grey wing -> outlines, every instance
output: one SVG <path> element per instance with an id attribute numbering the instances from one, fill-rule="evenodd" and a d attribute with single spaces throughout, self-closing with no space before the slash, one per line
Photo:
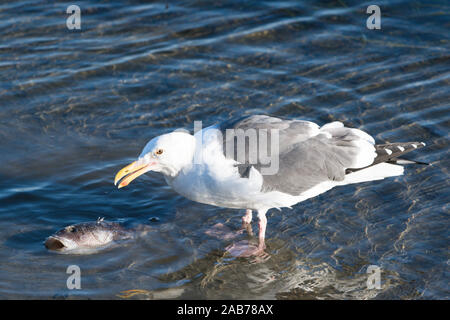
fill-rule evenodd
<path id="1" fill-rule="evenodd" d="M 278 191 L 294 195 L 298 195 L 323 182 L 330 181 L 340 181 L 344 180 L 347 168 L 359 167 L 363 167 L 372 163 L 375 157 L 374 146 L 368 143 L 364 146 L 359 145 L 350 140 L 346 141 L 334 137 L 330 138 L 324 135 L 319 135 L 297 144 L 293 146 L 286 152 L 280 153 L 279 164 L 279 169 L 276 174 L 263 176 L 263 191 Z"/>
<path id="2" fill-rule="evenodd" d="M 361 168 L 372 164 L 376 155 L 373 138 L 361 130 L 344 127 L 341 122 L 333 122 L 320 127 L 311 122 L 298 120 L 283 120 L 276 118 L 264 116 L 254 116 L 238 121 L 233 128 L 247 130 L 253 128 L 257 130 L 264 129 L 278 129 L 278 154 L 270 156 L 278 156 L 278 169 L 275 173 L 265 174 L 263 170 L 265 166 L 261 161 L 251 162 L 247 161 L 241 161 L 240 173 L 244 178 L 249 166 L 254 166 L 263 176 L 263 184 L 262 191 L 278 191 L 297 196 L 324 181 L 341 181 L 345 178 L 346 168 Z M 252 152 L 246 144 L 245 156 L 251 156 Z M 224 138 L 225 143 L 229 143 L 231 138 Z M 270 143 L 269 150 L 273 149 Z"/>
<path id="3" fill-rule="evenodd" d="M 266 146 L 266 152 L 269 156 L 272 149 L 272 141 L 276 141 L 279 154 L 289 149 L 289 147 L 299 142 L 304 141 L 313 136 L 319 134 L 319 126 L 312 122 L 300 120 L 288 120 L 262 115 L 253 115 L 222 123 L 219 127 L 222 133 L 223 139 L 223 150 L 226 157 L 231 158 L 243 164 L 263 165 L 259 161 L 262 147 Z M 252 137 L 256 137 L 253 146 L 250 140 Z M 264 138 L 266 145 L 262 144 Z M 241 151 L 241 158 L 239 156 Z"/>

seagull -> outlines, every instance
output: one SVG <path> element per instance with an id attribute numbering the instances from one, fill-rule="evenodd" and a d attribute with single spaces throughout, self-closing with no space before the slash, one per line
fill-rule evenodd
<path id="1" fill-rule="evenodd" d="M 119 188 L 125 187 L 138 177 L 149 171 L 159 172 L 176 192 L 193 201 L 221 207 L 246 210 L 242 219 L 243 225 L 250 226 L 252 219 L 252 212 L 256 210 L 259 223 L 258 244 L 241 251 L 241 256 L 248 257 L 265 253 L 265 237 L 267 222 L 266 214 L 269 209 L 291 208 L 296 204 L 323 193 L 337 186 L 378 180 L 403 174 L 403 164 L 425 163 L 399 158 L 407 153 L 426 145 L 422 142 L 406 142 L 379 144 L 367 133 L 358 129 L 345 127 L 343 123 L 336 121 L 320 126 L 312 122 L 296 119 L 285 119 L 264 115 L 252 115 L 223 122 L 197 131 L 193 135 L 186 131 L 176 131 L 158 136 L 150 140 L 143 149 L 137 160 L 123 168 L 116 174 L 114 183 Z"/>

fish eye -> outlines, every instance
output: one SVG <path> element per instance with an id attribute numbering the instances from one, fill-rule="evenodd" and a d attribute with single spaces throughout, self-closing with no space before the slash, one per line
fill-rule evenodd
<path id="1" fill-rule="evenodd" d="M 163 149 L 157 149 L 155 153 L 157 154 L 155 155 L 159 155 L 163 154 Z"/>
<path id="2" fill-rule="evenodd" d="M 71 227 L 69 231 L 73 233 L 77 231 L 76 227 Z"/>

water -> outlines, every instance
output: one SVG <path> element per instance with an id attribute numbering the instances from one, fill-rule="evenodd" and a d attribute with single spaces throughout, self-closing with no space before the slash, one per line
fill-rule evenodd
<path id="1" fill-rule="evenodd" d="M 227 298 L 330 299 L 449 299 L 449 87 L 450 73 L 448 1 L 380 1 L 382 30 L 366 29 L 366 8 L 373 3 L 343 0 L 331 1 L 231 1 L 220 5 L 209 1 L 127 2 L 77 1 L 82 11 L 81 32 L 66 29 L 67 3 L 41 3 L 24 0 L 0 4 L 0 298 L 93 299 Z M 193 130 L 193 120 L 202 120 L 204 126 L 232 117 L 259 113 L 300 118 L 323 124 L 336 119 L 369 132 L 379 142 L 426 141 L 427 147 L 411 155 L 417 160 L 429 162 L 431 166 L 409 166 L 404 176 L 339 188 L 285 210 L 268 212 L 267 246 L 270 260 L 258 263 L 226 255 L 224 248 L 233 241 L 217 240 L 204 233 L 218 222 L 238 230 L 243 212 L 194 203 L 174 193 L 158 174 L 148 174 L 119 191 L 112 184 L 115 173 L 135 158 L 149 138 L 182 127 Z M 91 255 L 60 255 L 45 251 L 43 240 L 65 225 L 94 220 L 99 217 L 133 226 L 147 224 L 152 230 L 147 237 Z M 79 265 L 82 273 L 81 290 L 67 290 L 67 266 Z M 367 290 L 367 266 L 380 266 L 382 289 Z"/>

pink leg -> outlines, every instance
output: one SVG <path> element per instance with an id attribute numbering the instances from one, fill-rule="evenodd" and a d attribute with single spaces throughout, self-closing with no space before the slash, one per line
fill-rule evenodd
<path id="1" fill-rule="evenodd" d="M 267 223 L 267 219 L 265 215 L 266 211 L 258 211 L 259 225 L 259 233 L 258 237 L 259 241 L 257 246 L 249 242 L 244 240 L 229 246 L 226 249 L 231 255 L 241 257 L 259 256 L 264 257 L 269 256 L 264 252 L 265 246 L 265 234 Z"/>
<path id="2" fill-rule="evenodd" d="M 248 209 L 247 208 L 246 213 L 242 218 L 243 225 L 244 224 L 250 224 L 252 220 L 252 210 Z"/>
<path id="3" fill-rule="evenodd" d="M 259 240 L 258 249 L 262 251 L 266 248 L 265 243 L 265 234 L 267 223 L 267 219 L 264 212 L 264 214 L 258 214 L 259 218 L 259 234 L 258 236 Z"/>
<path id="4" fill-rule="evenodd" d="M 246 230 L 249 235 L 252 236 L 253 236 L 252 225 L 251 227 L 252 215 L 252 210 L 248 209 L 247 208 L 246 213 L 242 218 L 242 231 Z"/>

